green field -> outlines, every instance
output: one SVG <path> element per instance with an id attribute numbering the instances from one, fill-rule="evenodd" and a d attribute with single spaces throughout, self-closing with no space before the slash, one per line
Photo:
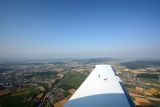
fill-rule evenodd
<path id="1" fill-rule="evenodd" d="M 152 79 L 157 79 L 158 80 L 159 79 L 158 74 L 152 74 L 145 73 L 141 74 L 138 74 L 137 77 L 139 78 Z"/>
<path id="2" fill-rule="evenodd" d="M 68 91 L 68 90 L 73 88 L 76 89 L 80 86 L 85 79 L 86 79 L 87 75 L 75 72 L 70 72 L 65 74 L 65 78 L 61 81 L 59 86 L 57 87 L 60 88 L 61 88 L 65 91 L 64 94 L 65 97 L 69 96 L 70 94 Z"/>
<path id="3" fill-rule="evenodd" d="M 61 83 L 63 83 L 59 86 L 66 90 L 73 88 L 77 89 L 82 83 L 85 79 L 86 79 L 87 75 L 75 72 L 70 72 L 65 74 L 65 78 L 63 79 Z"/>
<path id="4" fill-rule="evenodd" d="M 142 68 L 143 69 L 147 67 L 156 66 L 160 66 L 160 61 L 156 61 L 158 60 L 154 61 L 131 61 L 119 63 L 123 66 L 125 66 L 130 69 L 138 69 Z"/>
<path id="5" fill-rule="evenodd" d="M 0 97 L 0 107 L 32 107 L 34 106 L 34 102 L 32 100 L 28 102 L 26 101 L 25 103 L 24 100 L 29 98 L 30 97 L 35 95 L 38 94 L 37 90 L 36 90 L 32 87 L 28 87 L 30 88 L 26 88 L 14 91 L 12 94 L 10 94 L 3 96 Z"/>
<path id="6" fill-rule="evenodd" d="M 35 72 L 31 75 L 25 77 L 25 78 L 29 78 L 40 77 L 40 78 L 43 77 L 52 78 L 57 77 L 57 72 L 49 71 L 45 72 Z"/>

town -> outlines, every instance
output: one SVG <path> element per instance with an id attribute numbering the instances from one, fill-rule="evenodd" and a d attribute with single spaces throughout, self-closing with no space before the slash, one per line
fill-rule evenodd
<path id="1" fill-rule="evenodd" d="M 137 66 L 133 68 L 127 65 L 130 62 L 125 62 L 113 59 L 105 58 L 96 58 L 94 59 L 85 59 L 71 60 L 49 61 L 34 62 L 16 63 L 1 63 L 0 66 L 0 106 L 5 107 L 59 107 L 63 107 L 64 105 L 93 69 L 96 64 L 111 64 L 115 69 L 122 80 L 129 94 L 135 103 L 136 107 L 160 107 L 160 65 L 155 65 L 150 64 L 150 66 L 141 67 Z M 134 63 L 139 63 L 138 61 Z"/>

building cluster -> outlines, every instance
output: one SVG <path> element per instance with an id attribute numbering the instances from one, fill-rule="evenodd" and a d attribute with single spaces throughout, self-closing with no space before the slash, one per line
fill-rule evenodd
<path id="1" fill-rule="evenodd" d="M 45 94 L 43 98 L 42 97 L 38 104 L 38 107 L 49 107 L 47 106 L 51 107 L 49 106 L 54 106 L 55 103 L 65 98 L 63 94 L 63 90 L 55 88 L 50 89 L 46 94 Z"/>
<path id="2" fill-rule="evenodd" d="M 160 81 L 153 78 L 149 79 L 150 78 L 145 79 L 147 78 L 141 78 L 137 77 L 138 74 L 147 73 L 151 74 L 150 73 L 150 72 L 154 73 L 158 73 L 156 72 L 159 68 L 160 67 L 155 67 L 154 69 L 154 67 L 143 69 L 134 69 L 134 70 L 126 68 L 122 66 L 119 66 L 119 69 L 117 66 L 118 72 L 119 70 L 119 75 L 123 81 L 128 90 L 128 91 L 130 95 L 131 96 L 132 96 L 134 102 L 137 107 L 142 107 L 140 106 L 147 107 L 154 107 L 154 103 L 157 102 L 157 103 L 160 102 L 160 88 L 159 90 L 160 84 L 159 86 L 160 82 Z"/>

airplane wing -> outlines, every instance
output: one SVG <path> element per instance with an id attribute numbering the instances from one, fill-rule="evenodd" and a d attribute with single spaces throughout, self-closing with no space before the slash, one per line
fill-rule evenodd
<path id="1" fill-rule="evenodd" d="M 66 107 L 134 107 L 134 103 L 133 102 L 129 96 L 127 91 L 125 89 L 120 79 L 116 74 L 115 70 L 113 69 L 111 65 L 96 65 L 95 68 L 90 74 L 87 78 L 81 85 L 69 100 L 65 106 Z"/>

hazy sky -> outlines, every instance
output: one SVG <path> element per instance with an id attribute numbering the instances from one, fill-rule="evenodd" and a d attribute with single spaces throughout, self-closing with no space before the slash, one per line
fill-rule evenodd
<path id="1" fill-rule="evenodd" d="M 147 57 L 151 57 L 160 58 L 160 0 L 107 0 L 51 0 L 1 0 L 0 3 L 0 58 L 55 58 L 90 57 L 136 57 L 140 58 Z"/>

